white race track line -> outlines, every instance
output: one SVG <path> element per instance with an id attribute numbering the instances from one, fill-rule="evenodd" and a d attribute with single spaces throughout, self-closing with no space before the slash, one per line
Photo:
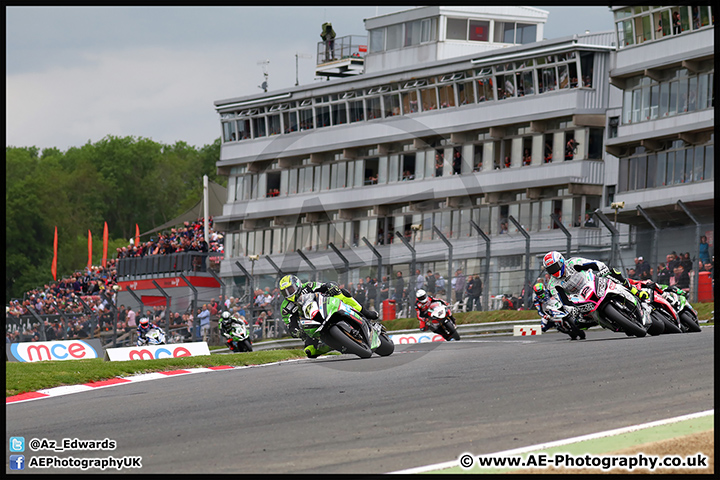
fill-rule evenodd
<path id="1" fill-rule="evenodd" d="M 550 442 L 498 452 L 490 454 L 485 454 L 480 456 L 508 456 L 537 451 L 584 441 L 633 432 L 639 430 L 678 422 L 710 415 L 714 415 L 714 409 L 705 411 L 657 421 L 591 434 Z M 388 472 L 391 474 L 413 474 L 439 470 L 460 466 L 459 458 L 465 454 L 460 454 L 456 460 L 398 471 Z"/>

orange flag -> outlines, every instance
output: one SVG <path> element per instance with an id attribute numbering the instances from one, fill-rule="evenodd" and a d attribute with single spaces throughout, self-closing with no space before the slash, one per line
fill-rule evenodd
<path id="1" fill-rule="evenodd" d="M 88 260 L 87 267 L 89 270 L 92 266 L 92 237 L 91 232 L 92 231 L 88 230 Z"/>
<path id="2" fill-rule="evenodd" d="M 139 228 L 138 224 L 136 224 L 136 228 L 135 239 L 134 243 L 137 247 L 139 245 L 140 237 Z"/>
<path id="3" fill-rule="evenodd" d="M 57 255 L 58 243 L 57 226 L 55 226 L 54 238 L 53 247 L 54 255 L 51 268 L 51 272 L 55 281 L 57 280 Z"/>
<path id="4" fill-rule="evenodd" d="M 102 266 L 104 269 L 107 265 L 107 260 L 108 238 L 108 231 L 107 222 L 104 223 L 103 242 L 103 247 Z"/>

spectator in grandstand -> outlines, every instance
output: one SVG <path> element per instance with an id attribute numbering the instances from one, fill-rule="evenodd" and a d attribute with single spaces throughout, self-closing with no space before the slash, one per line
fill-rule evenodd
<path id="1" fill-rule="evenodd" d="M 707 237 L 704 235 L 700 237 L 699 252 L 699 259 L 705 263 L 709 263 L 710 259 L 709 245 L 708 242 Z"/>
<path id="2" fill-rule="evenodd" d="M 415 276 L 416 274 L 415 285 L 415 290 L 424 289 L 425 289 L 425 278 L 422 274 L 420 269 L 416 269 Z"/>
<path id="3" fill-rule="evenodd" d="M 681 289 L 687 293 L 688 291 L 689 293 L 690 279 L 688 274 L 685 270 L 683 265 L 679 265 L 675 271 L 674 278 L 674 284 L 677 288 Z"/>
<path id="4" fill-rule="evenodd" d="M 387 276 L 383 276 L 378 288 L 380 289 L 380 302 L 384 302 L 383 301 L 388 299 L 389 297 L 389 293 L 390 283 Z"/>
<path id="5" fill-rule="evenodd" d="M 435 294 L 436 288 L 436 280 L 431 270 L 427 270 L 427 272 L 425 278 L 425 289 L 427 293 L 431 295 L 431 296 Z"/>
<path id="6" fill-rule="evenodd" d="M 404 294 L 405 286 L 405 282 L 401 271 L 396 272 L 396 280 L 394 286 L 394 293 L 393 298 L 396 302 L 397 310 L 398 311 L 402 310 Z"/>
<path id="7" fill-rule="evenodd" d="M 459 302 L 463 302 L 463 299 L 465 291 L 466 283 L 466 279 L 464 275 L 462 275 L 462 269 L 457 269 L 455 276 L 453 280 L 454 285 L 453 288 L 455 292 L 455 301 Z"/>
<path id="8" fill-rule="evenodd" d="M 665 263 L 660 263 L 657 268 L 656 283 L 666 285 L 668 285 L 670 277 L 672 274 L 666 267 Z"/>
<path id="9" fill-rule="evenodd" d="M 467 286 L 467 292 L 469 299 L 467 307 L 469 311 L 473 310 L 478 311 L 482 310 L 481 300 L 482 290 L 482 282 L 478 274 L 473 276 L 468 276 L 471 278 Z"/>
<path id="10" fill-rule="evenodd" d="M 202 308 L 198 313 L 198 318 L 200 322 L 199 329 L 199 336 L 202 336 L 204 339 L 209 334 L 210 324 L 210 312 L 207 304 L 203 304 Z"/>
<path id="11" fill-rule="evenodd" d="M 651 279 L 652 275 L 651 274 L 651 268 L 649 264 L 645 262 L 642 256 L 640 256 L 635 259 L 636 267 L 636 273 L 641 280 L 646 280 Z"/>

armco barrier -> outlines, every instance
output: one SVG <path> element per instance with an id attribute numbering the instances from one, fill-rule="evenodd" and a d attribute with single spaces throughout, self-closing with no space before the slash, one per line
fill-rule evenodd
<path id="1" fill-rule="evenodd" d="M 503 335 L 512 334 L 514 325 L 539 325 L 539 319 L 537 320 L 523 320 L 503 322 L 495 322 L 475 324 L 468 324 L 458 325 L 457 329 L 462 338 L 486 334 L 499 334 Z M 253 350 L 256 351 L 280 349 L 293 348 L 301 348 L 304 344 L 302 340 L 293 338 L 289 339 L 276 340 L 253 343 Z M 418 334 L 423 333 L 416 329 L 407 329 L 405 330 L 389 331 L 388 335 L 397 335 Z M 229 349 L 216 349 L 210 353 L 225 353 Z"/>

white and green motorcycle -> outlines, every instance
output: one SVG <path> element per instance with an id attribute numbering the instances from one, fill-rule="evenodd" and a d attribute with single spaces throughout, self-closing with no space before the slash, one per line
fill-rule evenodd
<path id="1" fill-rule="evenodd" d="M 701 328 L 699 324 L 697 313 L 687 299 L 683 290 L 675 288 L 674 286 L 658 285 L 662 291 L 662 295 L 665 299 L 676 312 L 680 321 L 683 332 L 700 332 Z"/>
<path id="2" fill-rule="evenodd" d="M 320 341 L 329 347 L 341 353 L 347 353 L 356 355 L 362 358 L 369 358 L 375 353 L 381 356 L 390 356 L 394 351 L 394 344 L 388 336 L 383 325 L 376 323 L 365 318 L 356 311 L 337 298 L 319 293 L 308 293 L 300 296 L 300 316 L 298 323 L 303 334 Z"/>

